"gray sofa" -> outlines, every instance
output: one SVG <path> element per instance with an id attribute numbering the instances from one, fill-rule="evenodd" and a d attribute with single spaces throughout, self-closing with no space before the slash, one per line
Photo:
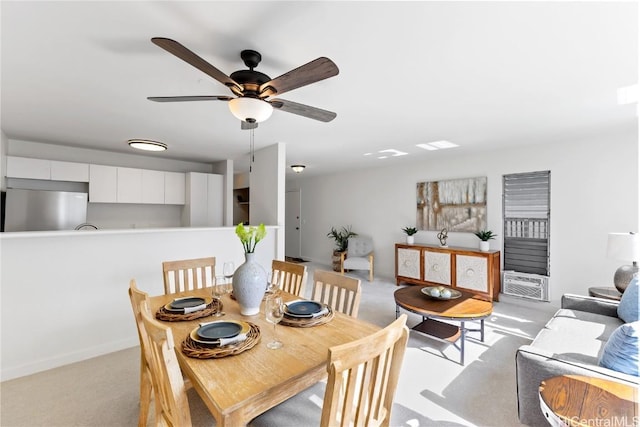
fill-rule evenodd
<path id="1" fill-rule="evenodd" d="M 605 378 L 635 386 L 639 385 L 639 378 L 599 366 L 598 361 L 604 345 L 613 331 L 624 322 L 617 315 L 618 301 L 568 294 L 562 297 L 561 307 L 537 335 L 531 344 L 521 346 L 516 352 L 516 368 L 518 411 L 520 422 L 532 426 L 549 426 L 541 410 L 538 391 L 541 381 L 558 375 L 571 374 Z"/>

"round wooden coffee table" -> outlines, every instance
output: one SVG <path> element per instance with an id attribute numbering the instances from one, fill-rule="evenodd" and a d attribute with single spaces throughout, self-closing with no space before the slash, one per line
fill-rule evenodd
<path id="1" fill-rule="evenodd" d="M 628 385 L 604 379 L 577 375 L 563 375 L 550 378 L 542 382 L 539 389 L 541 409 L 551 425 L 560 425 L 574 427 L 607 426 L 619 426 L 636 425 L 638 418 L 638 388 Z"/>
<path id="2" fill-rule="evenodd" d="M 408 286 L 397 290 L 394 294 L 396 305 L 396 319 L 400 313 L 400 308 L 421 315 L 423 319 L 421 323 L 415 325 L 412 329 L 442 342 L 453 344 L 460 352 L 460 364 L 464 366 L 464 344 L 467 332 L 480 332 L 480 339 L 484 342 L 484 319 L 492 313 L 493 305 L 491 301 L 466 291 L 457 289 L 462 294 L 459 298 L 447 300 L 440 300 L 429 297 L 421 292 L 422 286 Z M 468 321 L 480 321 L 480 329 L 470 329 L 464 324 Z M 438 319 L 460 322 L 459 326 L 439 321 Z M 459 341 L 460 345 L 455 345 Z"/>

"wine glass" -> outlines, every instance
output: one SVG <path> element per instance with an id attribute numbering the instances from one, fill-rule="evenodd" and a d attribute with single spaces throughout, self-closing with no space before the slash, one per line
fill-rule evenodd
<path id="1" fill-rule="evenodd" d="M 227 287 L 225 279 L 223 276 L 216 276 L 214 285 L 213 286 L 212 294 L 214 298 L 221 302 L 222 296 L 226 294 L 226 287 Z M 213 316 L 219 317 L 225 315 L 225 313 L 221 311 L 217 311 Z"/>
<path id="2" fill-rule="evenodd" d="M 278 271 L 274 271 L 270 273 L 270 278 L 267 284 L 267 292 L 268 294 L 276 296 L 278 293 L 279 288 Z"/>
<path id="3" fill-rule="evenodd" d="M 274 336 L 271 342 L 267 343 L 267 347 L 270 349 L 278 349 L 282 347 L 283 343 L 277 339 L 276 325 L 281 321 L 284 315 L 284 307 L 282 297 L 278 296 L 272 296 L 266 300 L 265 309 L 265 314 L 266 320 L 274 325 Z"/>
<path id="4" fill-rule="evenodd" d="M 230 262 L 225 262 L 223 265 L 223 274 L 227 282 L 227 283 L 231 283 L 231 278 L 232 280 L 235 271 L 235 267 L 234 262 L 228 261 Z"/>

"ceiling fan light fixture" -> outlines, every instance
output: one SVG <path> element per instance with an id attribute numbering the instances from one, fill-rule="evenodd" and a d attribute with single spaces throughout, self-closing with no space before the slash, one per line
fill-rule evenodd
<path id="1" fill-rule="evenodd" d="M 297 165 L 292 165 L 291 168 L 295 173 L 301 173 L 306 167 L 305 165 L 295 164 Z"/>
<path id="2" fill-rule="evenodd" d="M 258 123 L 265 121 L 270 117 L 273 111 L 273 107 L 268 102 L 255 98 L 245 96 L 232 99 L 228 102 L 229 108 L 233 115 L 240 120 L 247 122 L 250 122 L 251 119 Z"/>
<path id="3" fill-rule="evenodd" d="M 168 149 L 168 146 L 164 143 L 156 141 L 143 139 L 131 139 L 127 141 L 127 142 L 130 147 L 141 150 L 150 151 L 164 151 Z"/>

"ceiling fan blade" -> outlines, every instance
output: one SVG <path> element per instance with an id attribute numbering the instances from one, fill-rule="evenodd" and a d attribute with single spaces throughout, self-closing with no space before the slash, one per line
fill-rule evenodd
<path id="1" fill-rule="evenodd" d="M 233 97 L 223 96 L 169 96 L 165 97 L 147 97 L 148 100 L 158 102 L 177 102 L 200 101 L 209 101 L 213 100 L 226 101 L 233 99 Z"/>
<path id="2" fill-rule="evenodd" d="M 203 59 L 178 42 L 171 39 L 159 37 L 153 37 L 151 41 L 168 52 L 181 59 L 208 75 L 230 88 L 233 87 L 240 91 L 243 89 L 240 85 L 228 76 Z"/>
<path id="3" fill-rule="evenodd" d="M 324 122 L 329 122 L 337 116 L 337 113 L 325 110 L 294 102 L 281 99 L 274 99 L 269 101 L 274 108 L 287 112 Z"/>
<path id="4" fill-rule="evenodd" d="M 315 60 L 290 71 L 282 75 L 262 84 L 259 90 L 260 97 L 271 96 L 277 94 L 279 95 L 288 91 L 320 81 L 334 76 L 338 74 L 339 70 L 335 63 L 328 58 L 324 57 L 320 57 Z"/>
<path id="5" fill-rule="evenodd" d="M 241 130 L 248 130 L 255 129 L 258 127 L 258 123 L 257 122 L 253 123 L 249 123 L 244 121 L 241 121 Z"/>

